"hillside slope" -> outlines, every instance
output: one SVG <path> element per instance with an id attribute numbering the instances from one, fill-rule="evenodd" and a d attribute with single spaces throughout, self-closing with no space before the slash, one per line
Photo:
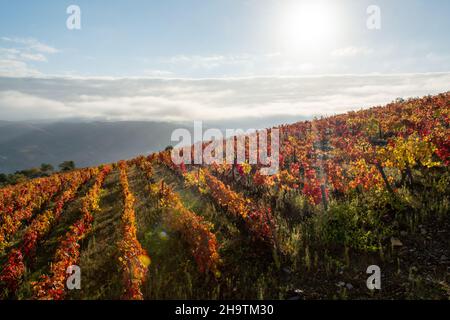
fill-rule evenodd
<path id="1" fill-rule="evenodd" d="M 43 163 L 49 163 L 55 166 L 66 160 L 73 160 L 80 167 L 91 166 L 124 158 L 129 158 L 144 153 L 160 150 L 171 144 L 170 138 L 172 131 L 181 126 L 176 124 L 141 121 L 119 121 L 114 122 L 96 121 L 84 122 L 75 120 L 47 123 L 8 122 L 0 122 L 0 173 L 8 173 L 32 167 L 38 167 Z"/>
<path id="2" fill-rule="evenodd" d="M 261 165 L 223 164 L 208 166 L 173 164 L 169 150 L 96 168 L 88 168 L 27 182 L 0 190 L 0 293 L 4 299 L 336 299 L 450 299 L 450 170 L 450 92 L 436 96 L 393 103 L 386 106 L 280 127 L 280 171 L 271 177 L 258 174 Z M 381 290 L 369 290 L 366 285 L 367 267 L 375 264 L 381 269 Z M 66 269 L 73 265 L 81 267 L 81 289 L 68 290 Z"/>

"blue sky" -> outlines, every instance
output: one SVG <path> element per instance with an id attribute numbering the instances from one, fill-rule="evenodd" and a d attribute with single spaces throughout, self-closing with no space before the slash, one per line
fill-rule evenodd
<path id="1" fill-rule="evenodd" d="M 202 115 L 211 119 L 227 117 L 274 117 L 281 119 L 318 114 L 329 114 L 388 102 L 395 98 L 432 94 L 448 90 L 450 67 L 450 44 L 448 32 L 450 28 L 450 1 L 446 0 L 166 0 L 101 0 L 53 1 L 0 0 L 0 120 L 78 117 L 116 119 L 139 119 L 143 117 L 153 120 L 191 120 Z M 73 3 L 81 8 L 81 30 L 68 30 L 66 26 L 66 8 Z M 377 5 L 381 11 L 381 30 L 369 30 L 366 26 L 368 5 Z M 118 90 L 114 80 L 119 81 L 122 90 Z"/>
<path id="2" fill-rule="evenodd" d="M 307 44 L 296 52 L 279 44 L 285 30 L 277 30 L 291 9 L 289 2 L 298 3 L 303 1 L 249 0 L 204 0 L 60 1 L 14 1 L 0 0 L 0 36 L 10 38 L 33 39 L 59 50 L 54 54 L 47 54 L 45 62 L 27 61 L 28 66 L 45 74 L 65 74 L 115 76 L 150 76 L 155 75 L 193 77 L 247 76 L 260 75 L 295 75 L 328 73 L 405 72 L 424 72 L 447 71 L 449 67 L 450 43 L 448 35 L 450 28 L 450 2 L 445 0 L 406 0 L 370 1 L 360 0 L 324 1 L 324 7 L 330 7 L 332 22 L 326 27 L 334 29 L 333 37 L 324 39 L 324 43 Z M 71 31 L 66 28 L 66 7 L 76 3 L 81 9 L 82 30 Z M 371 4 L 376 4 L 381 8 L 382 29 L 375 31 L 366 29 L 367 7 Z M 15 48 L 18 44 L 1 40 L 0 47 Z"/>

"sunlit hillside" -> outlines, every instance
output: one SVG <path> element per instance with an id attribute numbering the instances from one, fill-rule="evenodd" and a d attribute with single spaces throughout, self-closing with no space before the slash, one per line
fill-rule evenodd
<path id="1" fill-rule="evenodd" d="M 259 175 L 260 165 L 239 164 L 191 165 L 176 165 L 171 161 L 171 149 L 125 161 L 61 173 L 4 187 L 0 191 L 0 293 L 4 299 L 320 299 L 328 298 L 395 299 L 417 298 L 450 299 L 449 279 L 450 257 L 450 92 L 439 95 L 394 102 L 389 105 L 277 127 L 280 131 L 280 170 L 272 176 Z M 367 268 L 372 265 L 380 266 L 383 290 L 369 291 L 366 285 Z M 81 289 L 67 287 L 67 267 L 78 265 L 82 274 Z"/>

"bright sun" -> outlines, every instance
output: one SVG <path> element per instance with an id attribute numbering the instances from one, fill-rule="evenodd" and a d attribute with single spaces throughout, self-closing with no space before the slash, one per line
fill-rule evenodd
<path id="1" fill-rule="evenodd" d="M 334 19 L 332 9 L 329 5 L 323 3 L 307 2 L 297 3 L 287 7 L 281 17 L 279 33 L 284 50 L 293 51 L 311 49 L 318 49 L 327 44 L 327 42 L 332 40 L 334 28 Z"/>

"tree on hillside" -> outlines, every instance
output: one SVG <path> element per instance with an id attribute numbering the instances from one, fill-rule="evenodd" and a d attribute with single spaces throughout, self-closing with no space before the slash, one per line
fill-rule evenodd
<path id="1" fill-rule="evenodd" d="M 46 174 L 50 173 L 54 171 L 54 167 L 50 164 L 46 163 L 42 163 L 40 167 L 40 169 L 42 173 Z"/>
<path id="2" fill-rule="evenodd" d="M 71 171 L 75 169 L 75 165 L 74 161 L 65 161 L 60 164 L 59 165 L 60 171 L 64 172 Z"/>
<path id="3" fill-rule="evenodd" d="M 41 176 L 41 170 L 38 168 L 29 168 L 31 169 L 20 170 L 22 171 L 17 171 L 14 173 L 20 177 L 20 176 L 24 176 L 25 178 L 30 179 L 36 178 Z"/>
<path id="4" fill-rule="evenodd" d="M 2 186 L 8 183 L 9 183 L 8 175 L 1 173 L 0 174 L 0 186 Z"/>

